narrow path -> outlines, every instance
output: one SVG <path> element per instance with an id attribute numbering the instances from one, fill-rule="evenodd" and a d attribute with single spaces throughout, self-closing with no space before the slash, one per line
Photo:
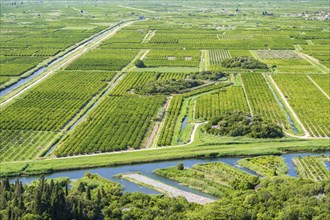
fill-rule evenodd
<path id="1" fill-rule="evenodd" d="M 164 124 L 166 117 L 166 112 L 167 112 L 170 105 L 171 100 L 173 97 L 174 96 L 169 96 L 171 97 L 168 97 L 166 102 L 164 106 L 164 110 L 165 112 L 163 117 L 158 128 L 156 135 L 154 139 L 155 139 L 154 142 L 154 146 L 152 147 L 156 147 L 157 145 L 158 140 L 160 135 L 160 133 L 162 130 L 164 126 Z"/>
<path id="2" fill-rule="evenodd" d="M 157 133 L 160 123 L 161 122 L 156 121 L 154 126 L 150 136 L 148 138 L 146 142 L 146 148 L 150 148 L 152 145 L 153 140 L 155 137 Z"/>
<path id="3" fill-rule="evenodd" d="M 328 94 L 313 80 L 308 74 L 307 76 L 312 83 L 324 94 L 327 98 L 328 99 L 330 100 L 330 98 Z"/>
<path id="4" fill-rule="evenodd" d="M 300 57 L 304 59 L 315 67 L 320 71 L 323 73 L 328 74 L 329 72 L 329 68 L 320 63 L 319 60 L 304 53 L 300 51 L 296 51 L 296 52 Z"/>
<path id="5" fill-rule="evenodd" d="M 136 68 L 135 66 L 135 62 L 140 59 L 141 60 L 143 60 L 146 55 L 150 50 L 147 50 L 143 49 L 141 50 L 140 50 L 134 58 L 120 71 L 123 72 L 129 72 L 134 71 L 132 70 Z"/>
<path id="6" fill-rule="evenodd" d="M 175 145 L 175 147 L 181 147 L 189 145 L 193 143 L 194 142 L 196 133 L 199 126 L 207 123 L 207 121 L 205 122 L 195 123 L 194 126 L 192 133 L 191 131 L 190 139 L 188 143 L 179 145 Z M 170 147 L 172 146 L 167 146 Z"/>
<path id="7" fill-rule="evenodd" d="M 151 50 L 146 50 L 142 56 L 140 58 L 141 60 L 145 60 L 144 59 L 149 52 Z"/>
<path id="8" fill-rule="evenodd" d="M 94 39 L 93 39 L 87 43 L 80 46 L 73 50 L 70 54 L 74 54 L 75 52 L 75 55 L 71 57 L 70 58 L 68 54 L 68 57 L 63 59 L 62 61 L 58 62 L 58 66 L 56 68 L 46 71 L 44 75 L 40 78 L 24 88 L 17 93 L 1 103 L 0 102 L 0 106 L 2 106 L 8 103 L 26 91 L 39 83 L 55 72 L 64 67 L 83 55 L 84 54 L 89 51 L 89 49 L 93 48 L 100 44 L 101 42 L 115 34 L 121 29 L 137 21 L 131 21 L 121 25 L 117 26 L 114 28 L 104 33 L 98 37 Z"/>
<path id="9" fill-rule="evenodd" d="M 177 197 L 182 196 L 186 198 L 188 202 L 191 202 L 203 205 L 206 204 L 214 202 L 215 200 L 188 192 L 181 190 L 166 184 L 160 182 L 145 176 L 138 174 L 126 174 L 122 176 L 126 179 L 131 180 L 134 182 L 140 183 L 143 185 L 151 186 L 151 188 L 166 194 L 172 197 Z"/>
<path id="10" fill-rule="evenodd" d="M 133 10 L 142 11 L 152 13 L 156 13 L 158 12 L 154 11 L 143 9 L 131 7 L 122 5 L 118 5 L 118 7 L 120 7 Z"/>
<path id="11" fill-rule="evenodd" d="M 150 31 L 146 34 L 141 43 L 145 44 L 150 42 L 150 41 L 156 33 L 156 30 L 153 31 L 149 30 Z"/>
<path id="12" fill-rule="evenodd" d="M 243 89 L 244 93 L 248 106 L 249 109 L 252 117 L 253 117 L 253 113 L 252 108 L 249 101 L 245 87 L 243 82 L 242 77 L 240 77 L 241 83 L 241 85 Z"/>
<path id="13" fill-rule="evenodd" d="M 200 71 L 207 71 L 209 66 L 209 52 L 206 50 L 201 50 L 200 64 L 199 65 Z"/>
<path id="14" fill-rule="evenodd" d="M 271 75 L 269 75 L 269 77 L 272 83 L 278 92 L 281 97 L 281 98 L 286 106 L 288 108 L 292 115 L 299 124 L 303 130 L 305 134 L 306 135 L 302 136 L 302 138 L 306 138 L 310 137 L 310 135 L 309 133 L 300 120 L 290 105 L 280 89 L 279 88 L 273 79 Z"/>

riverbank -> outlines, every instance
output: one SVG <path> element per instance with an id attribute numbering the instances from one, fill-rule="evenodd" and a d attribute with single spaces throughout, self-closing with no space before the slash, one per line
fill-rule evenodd
<path id="1" fill-rule="evenodd" d="M 302 141 L 301 140 L 293 141 L 273 142 L 251 143 L 214 144 L 210 145 L 204 144 L 194 144 L 185 146 L 154 148 L 130 151 L 78 156 L 69 158 L 54 158 L 39 160 L 24 161 L 0 163 L 0 177 L 9 176 L 25 176 L 47 174 L 60 171 L 85 169 L 89 168 L 106 167 L 144 163 L 175 160 L 181 159 L 198 158 L 226 157 L 233 156 L 251 156 L 275 154 L 279 155 L 289 152 L 315 152 L 330 151 L 329 139 L 314 139 Z"/>

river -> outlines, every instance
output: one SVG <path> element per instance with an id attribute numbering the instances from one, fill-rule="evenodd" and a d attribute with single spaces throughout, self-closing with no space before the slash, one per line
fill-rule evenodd
<path id="1" fill-rule="evenodd" d="M 192 159 L 169 161 L 157 162 L 133 165 L 129 165 L 114 167 L 95 168 L 70 171 L 57 172 L 50 174 L 44 175 L 48 178 L 68 177 L 72 180 L 81 178 L 87 171 L 94 174 L 96 173 L 112 181 L 120 183 L 124 186 L 124 191 L 129 192 L 135 192 L 137 191 L 148 194 L 159 194 L 159 192 L 153 190 L 145 187 L 143 187 L 125 180 L 114 178 L 113 176 L 117 174 L 128 173 L 133 173 L 138 172 L 153 179 L 158 180 L 174 187 L 176 187 L 182 190 L 190 192 L 213 199 L 217 199 L 216 198 L 200 191 L 191 189 L 176 182 L 156 175 L 152 173 L 153 170 L 177 165 L 177 163 L 182 162 L 185 167 L 191 167 L 195 164 L 201 163 L 216 162 L 223 162 L 232 166 L 234 166 L 251 174 L 258 175 L 252 171 L 245 168 L 240 167 L 236 162 L 242 157 L 222 157 L 224 158 L 204 159 Z M 293 153 L 282 155 L 283 158 L 288 167 L 288 175 L 290 176 L 297 177 L 296 169 L 294 163 L 292 162 L 292 158 L 300 156 L 303 157 L 307 156 L 330 155 L 330 151 L 325 153 Z M 39 178 L 35 176 L 30 176 L 28 177 L 20 177 L 21 181 L 28 184 L 32 181 Z M 11 181 L 15 181 L 15 178 L 12 178 Z M 330 169 L 328 165 L 328 169 Z"/>

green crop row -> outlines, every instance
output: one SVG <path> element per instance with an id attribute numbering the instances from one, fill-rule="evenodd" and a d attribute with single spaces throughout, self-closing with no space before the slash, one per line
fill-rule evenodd
<path id="1" fill-rule="evenodd" d="M 150 126 L 151 121 L 155 116 L 158 110 L 165 100 L 165 97 L 160 96 L 148 97 L 126 96 L 109 96 L 98 105 L 91 115 L 88 116 L 71 134 L 58 148 L 55 152 L 57 156 L 75 155 L 78 154 L 96 152 L 104 152 L 121 150 L 135 148 L 133 149 L 140 148 L 143 140 Z"/>
<path id="2" fill-rule="evenodd" d="M 286 122 L 284 115 L 281 111 L 279 104 L 277 103 L 266 82 L 262 74 L 258 73 L 242 73 L 242 79 L 246 92 L 247 97 L 253 114 L 258 115 L 264 118 L 264 119 L 280 125 L 285 126 Z"/>
<path id="3" fill-rule="evenodd" d="M 240 111 L 249 112 L 248 106 L 246 101 L 242 87 L 229 87 L 229 88 L 216 91 L 209 94 L 203 95 L 198 98 L 196 103 L 195 114 L 195 118 L 199 118 L 207 120 L 213 117 L 215 117 L 225 112 L 238 110 Z"/>
<path id="4" fill-rule="evenodd" d="M 283 93 L 291 106 L 305 127 L 309 132 L 313 136 L 330 137 L 330 122 L 329 109 L 330 101 L 313 83 L 306 75 L 298 74 L 277 74 L 272 77 L 276 83 Z"/>
<path id="5" fill-rule="evenodd" d="M 297 171 L 300 177 L 306 179 L 310 179 L 314 181 L 330 180 L 330 174 L 329 170 L 325 167 L 324 161 L 330 161 L 330 157 L 328 156 L 324 156 L 316 157 L 309 156 L 301 158 L 303 157 L 294 158 L 293 161 L 297 168 Z"/>

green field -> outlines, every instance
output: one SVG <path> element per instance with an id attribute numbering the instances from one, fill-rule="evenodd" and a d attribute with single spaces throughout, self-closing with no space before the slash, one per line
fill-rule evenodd
<path id="1" fill-rule="evenodd" d="M 330 148 L 330 53 L 329 2 L 325 0 L 317 1 L 253 1 L 235 2 L 227 0 L 221 1 L 178 1 L 90 1 L 15 1 L 2 0 L 1 4 L 0 63 L 0 176 L 27 176 L 63 171 L 191 158 L 206 158 L 230 156 L 259 156 L 240 160 L 239 164 L 265 177 L 266 189 L 272 193 L 276 179 L 283 184 L 297 186 L 299 181 L 307 186 L 312 182 L 325 186 L 329 178 L 329 173 L 323 162 L 330 160 L 327 156 L 295 158 L 294 162 L 301 180 L 292 180 L 287 175 L 287 168 L 279 155 L 288 152 L 329 152 Z M 330 215 L 319 210 L 309 211 L 294 207 L 290 210 L 283 206 L 259 200 L 247 188 L 251 189 L 259 183 L 253 176 L 221 163 L 210 163 L 179 170 L 175 167 L 154 171 L 160 175 L 222 198 L 224 202 L 243 198 L 241 207 L 237 208 L 237 216 L 219 210 L 224 219 L 314 219 L 308 213 L 317 213 L 317 219 L 327 219 Z M 132 213 L 125 215 L 124 210 L 130 210 L 129 204 L 118 211 L 122 215 L 115 216 L 108 200 L 95 217 L 88 217 L 88 207 L 96 208 L 84 201 L 82 219 L 101 219 L 105 216 L 120 219 L 135 219 Z M 11 190 L 6 186 L 0 193 L 0 219 L 23 219 L 23 214 L 11 205 L 5 207 L 2 192 Z M 198 213 L 192 205 L 189 213 L 174 215 L 167 219 L 204 219 L 200 214 L 212 212 L 208 208 Z M 266 211 L 268 206 L 251 205 L 254 201 L 274 208 L 274 213 Z M 166 219 L 167 215 L 163 213 L 145 219 Z M 33 78 L 29 78 L 37 70 L 44 67 L 43 72 Z M 99 185 L 113 186 L 95 177 Z M 92 197 L 97 198 L 97 192 L 91 184 Z M 327 193 L 328 188 L 324 187 L 316 195 Z M 242 112 L 239 116 L 228 119 L 230 114 Z M 256 134 L 267 133 L 268 135 L 251 136 L 252 131 Z M 43 219 L 51 219 L 47 210 Z M 38 219 L 34 216 L 28 216 L 24 219 Z M 244 208 L 246 216 L 239 215 Z M 78 200 L 71 203 L 79 207 Z M 82 192 L 83 198 L 87 197 L 87 192 Z M 259 213 L 255 212 L 254 207 L 259 207 Z M 24 78 L 26 82 L 15 84 Z M 321 197 L 312 202 L 323 201 Z M 287 207 L 297 202 L 292 200 Z M 281 206 L 284 211 L 276 210 Z"/>

